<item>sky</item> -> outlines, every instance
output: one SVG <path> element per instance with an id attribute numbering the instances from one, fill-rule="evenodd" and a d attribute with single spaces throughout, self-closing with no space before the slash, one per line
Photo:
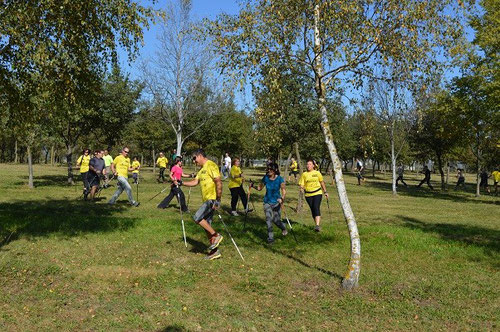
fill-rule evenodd
<path id="1" fill-rule="evenodd" d="M 221 13 L 236 14 L 239 10 L 238 1 L 234 0 L 192 0 L 192 14 L 194 19 L 210 18 L 211 20 Z M 132 79 L 140 79 L 140 73 L 137 65 L 142 56 L 146 58 L 155 52 L 156 44 L 156 39 L 158 32 L 158 26 L 151 26 L 149 30 L 144 31 L 144 45 L 141 49 L 141 55 L 137 58 L 135 62 L 131 63 L 127 60 L 127 53 L 123 50 L 119 50 L 121 69 L 129 73 Z M 239 109 L 247 109 L 252 103 L 251 93 L 249 87 L 244 92 L 235 91 L 235 100 L 236 104 Z M 160 0 L 154 7 L 157 9 L 162 9 L 166 8 L 166 4 L 170 2 L 170 0 Z M 142 5 L 150 5 L 150 1 L 141 0 Z"/>

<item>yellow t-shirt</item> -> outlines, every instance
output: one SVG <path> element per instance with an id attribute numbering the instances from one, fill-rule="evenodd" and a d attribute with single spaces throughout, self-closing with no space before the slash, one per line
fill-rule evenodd
<path id="1" fill-rule="evenodd" d="M 86 156 L 82 155 L 78 158 L 77 163 L 80 164 L 80 173 L 85 173 L 89 171 L 89 169 L 90 155 L 88 155 Z"/>
<path id="2" fill-rule="evenodd" d="M 500 171 L 494 171 L 493 170 L 492 175 L 494 179 L 494 182 L 500 182 Z"/>
<path id="3" fill-rule="evenodd" d="M 233 165 L 231 168 L 230 174 L 230 178 L 228 187 L 231 189 L 232 188 L 236 188 L 241 186 L 243 181 L 243 178 L 239 176 L 242 174 L 241 169 L 240 167 Z"/>
<path id="4" fill-rule="evenodd" d="M 208 160 L 203 166 L 197 174 L 196 177 L 199 181 L 202 194 L 202 201 L 204 202 L 208 200 L 216 200 L 216 187 L 214 179 L 220 177 L 220 173 L 217 165 L 212 161 Z"/>
<path id="5" fill-rule="evenodd" d="M 156 162 L 160 168 L 166 168 L 168 163 L 168 159 L 165 157 L 159 157 Z"/>
<path id="6" fill-rule="evenodd" d="M 130 163 L 130 159 L 120 154 L 114 159 L 113 163 L 115 166 L 116 171 L 118 174 L 118 176 L 122 176 L 126 178 L 128 178 L 128 170 L 131 165 Z"/>
<path id="7" fill-rule="evenodd" d="M 140 166 L 140 162 L 138 161 L 133 161 L 131 167 L 134 168 L 139 168 Z M 132 171 L 132 173 L 139 173 L 139 169 L 134 169 L 136 170 Z"/>
<path id="8" fill-rule="evenodd" d="M 314 170 L 310 172 L 308 171 L 303 173 L 299 181 L 299 185 L 305 189 L 305 197 L 309 197 L 322 194 L 320 181 L 321 183 L 323 180 L 322 174 L 318 171 Z"/>
<path id="9" fill-rule="evenodd" d="M 291 171 L 297 171 L 298 169 L 298 165 L 296 161 L 292 162 L 292 163 L 290 167 Z"/>

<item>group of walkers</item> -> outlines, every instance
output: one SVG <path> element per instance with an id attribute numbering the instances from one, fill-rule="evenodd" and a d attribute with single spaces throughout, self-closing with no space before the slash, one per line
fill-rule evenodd
<path id="1" fill-rule="evenodd" d="M 113 159 L 107 150 L 95 150 L 92 158 L 89 149 L 84 149 L 82 154 L 77 161 L 77 167 L 80 166 L 80 172 L 84 186 L 83 191 L 84 200 L 95 200 L 98 190 L 109 187 L 111 181 L 114 177 L 117 181 L 117 189 L 109 201 L 110 205 L 114 204 L 122 192 L 125 191 L 127 195 L 130 204 L 137 207 L 140 203 L 133 199 L 132 189 L 128 180 L 128 172 L 131 171 L 134 181 L 138 186 L 138 176 L 141 165 L 136 156 L 131 163 L 129 156 L 130 151 L 128 147 L 124 147 L 119 155 Z M 105 182 L 102 187 L 100 185 L 101 181 Z"/>

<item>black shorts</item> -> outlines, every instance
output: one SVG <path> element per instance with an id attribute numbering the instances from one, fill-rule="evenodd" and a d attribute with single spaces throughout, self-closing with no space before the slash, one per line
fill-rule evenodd
<path id="1" fill-rule="evenodd" d="M 320 207 L 322 199 L 322 195 L 320 192 L 320 194 L 308 197 L 305 197 L 306 200 L 311 210 L 311 211 L 313 218 L 318 217 L 316 216 L 321 216 Z"/>
<path id="2" fill-rule="evenodd" d="M 481 180 L 480 183 L 480 187 L 488 187 L 488 181 L 486 180 Z"/>
<path id="3" fill-rule="evenodd" d="M 298 175 L 299 172 L 294 170 L 293 170 L 289 172 L 289 176 L 294 175 L 294 176 Z"/>
<path id="4" fill-rule="evenodd" d="M 100 182 L 100 176 L 94 173 L 90 172 L 87 174 L 87 178 L 89 185 L 89 187 L 98 186 L 99 186 Z"/>

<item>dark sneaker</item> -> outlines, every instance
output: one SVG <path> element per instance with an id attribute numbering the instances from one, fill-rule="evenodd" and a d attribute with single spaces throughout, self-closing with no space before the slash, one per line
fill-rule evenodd
<path id="1" fill-rule="evenodd" d="M 247 208 L 249 209 L 245 212 L 249 213 L 255 211 L 251 208 Z"/>
<path id="2" fill-rule="evenodd" d="M 215 249 L 208 254 L 208 255 L 204 257 L 204 260 L 212 260 L 217 259 L 221 257 L 221 254 L 219 250 Z"/>
<path id="3" fill-rule="evenodd" d="M 268 238 L 267 241 L 268 244 L 273 244 L 274 243 L 274 239 L 270 238 Z"/>
<path id="4" fill-rule="evenodd" d="M 210 242 L 211 243 L 208 249 L 210 251 L 211 251 L 217 248 L 222 241 L 223 240 L 223 236 L 221 234 L 217 233 L 216 235 L 211 237 Z"/>
<path id="5" fill-rule="evenodd" d="M 318 225 L 317 224 L 314 228 L 315 233 L 316 232 L 320 232 L 321 230 L 320 226 Z"/>
<path id="6" fill-rule="evenodd" d="M 283 229 L 285 230 L 282 230 L 282 235 L 285 236 L 289 233 L 288 232 L 287 229 Z"/>

